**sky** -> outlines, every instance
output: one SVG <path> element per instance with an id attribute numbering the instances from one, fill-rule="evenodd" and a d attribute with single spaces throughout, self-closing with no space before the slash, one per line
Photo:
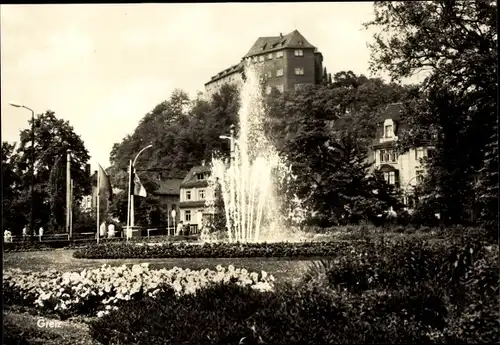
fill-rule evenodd
<path id="1" fill-rule="evenodd" d="M 362 24 L 373 17 L 372 2 L 348 2 L 324 3 L 234 3 L 174 4 L 0 5 L 1 66 L 1 127 L 2 141 L 18 142 L 20 130 L 28 127 L 30 111 L 10 106 L 9 102 L 19 103 L 34 109 L 37 114 L 52 109 L 57 117 L 68 121 L 84 142 L 91 156 L 92 171 L 96 169 L 98 163 L 105 168 L 109 166 L 109 154 L 113 145 L 132 133 L 143 116 L 168 97 L 175 88 L 182 89 L 194 97 L 204 86 L 211 76 L 240 61 L 259 36 L 277 36 L 281 33 L 286 34 L 296 29 L 323 54 L 323 63 L 330 72 L 350 70 L 358 74 L 370 75 L 368 69 L 370 52 L 367 46 L 374 32 L 363 29 Z"/>

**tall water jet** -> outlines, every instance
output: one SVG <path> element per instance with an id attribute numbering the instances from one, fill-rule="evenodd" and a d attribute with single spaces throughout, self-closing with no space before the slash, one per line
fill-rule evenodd
<path id="1" fill-rule="evenodd" d="M 231 158 L 229 164 L 219 159 L 212 159 L 212 172 L 210 180 L 212 184 L 219 183 L 225 208 L 226 226 L 229 242 L 254 242 L 268 240 L 282 240 L 285 217 L 282 213 L 282 198 L 278 197 L 278 186 L 283 179 L 289 177 L 287 168 L 272 144 L 265 135 L 264 131 L 265 109 L 259 70 L 259 66 L 246 64 L 245 69 L 246 80 L 240 89 L 241 105 L 239 113 L 239 127 L 237 131 L 237 136 L 231 137 Z M 206 201 L 208 206 L 213 206 L 213 198 Z"/>

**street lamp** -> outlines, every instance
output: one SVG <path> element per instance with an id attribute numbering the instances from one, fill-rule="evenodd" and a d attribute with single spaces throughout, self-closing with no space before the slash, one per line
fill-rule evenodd
<path id="1" fill-rule="evenodd" d="M 234 125 L 231 125 L 230 128 L 230 134 L 229 136 L 225 135 L 220 135 L 219 138 L 225 140 L 229 140 L 230 142 L 230 157 L 231 163 L 234 159 L 234 151 L 235 147 L 234 132 Z"/>
<path id="2" fill-rule="evenodd" d="M 31 154 L 31 206 L 30 225 L 31 237 L 33 241 L 34 235 L 34 176 L 35 154 L 34 155 L 35 148 L 35 144 L 34 121 L 34 111 L 30 108 L 24 105 L 18 104 L 13 102 L 9 102 L 9 106 L 10 105 L 17 108 L 24 108 L 31 111 L 32 117 L 32 126 L 31 130 L 32 138 L 31 136 L 32 141 Z"/>
<path id="3" fill-rule="evenodd" d="M 134 193 L 135 192 L 131 191 L 130 196 L 130 207 L 129 205 L 130 213 L 130 226 L 133 227 L 135 222 L 134 221 Z M 137 160 L 141 153 L 150 148 L 154 145 L 150 144 L 139 151 L 137 155 L 135 157 L 132 164 L 131 165 L 131 169 L 130 178 L 132 178 L 132 172 L 135 173 L 135 165 Z M 132 181 L 130 181 L 130 185 L 132 185 Z"/>

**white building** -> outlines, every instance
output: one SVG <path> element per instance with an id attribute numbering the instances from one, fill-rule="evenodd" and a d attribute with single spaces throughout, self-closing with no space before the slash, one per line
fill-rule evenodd
<path id="1" fill-rule="evenodd" d="M 412 197 L 414 187 L 421 182 L 426 171 L 423 162 L 420 160 L 432 153 L 433 147 L 427 143 L 422 143 L 422 146 L 412 148 L 407 152 L 403 154 L 398 154 L 395 149 L 395 144 L 398 139 L 398 135 L 405 129 L 406 125 L 401 120 L 401 103 L 395 103 L 387 106 L 377 126 L 377 135 L 373 147 L 372 158 L 374 161 L 374 167 L 382 172 L 386 181 L 390 184 L 394 185 L 402 192 L 404 205 L 413 206 L 413 201 Z"/>

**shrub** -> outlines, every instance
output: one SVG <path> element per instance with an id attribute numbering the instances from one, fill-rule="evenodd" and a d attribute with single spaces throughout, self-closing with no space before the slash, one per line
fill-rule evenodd
<path id="1" fill-rule="evenodd" d="M 410 289 L 396 296 L 380 296 L 373 293 L 360 296 L 356 296 L 345 293 L 332 294 L 316 287 L 304 287 L 285 286 L 275 293 L 262 293 L 235 286 L 219 285 L 206 289 L 195 295 L 177 298 L 171 293 L 164 292 L 157 300 L 149 299 L 143 303 L 135 302 L 92 323 L 91 328 L 95 339 L 101 343 L 142 344 L 230 344 L 304 344 L 343 343 L 347 344 L 364 343 L 429 343 L 428 329 L 443 317 L 439 309 L 440 305 L 422 295 L 411 298 L 415 291 Z M 433 310 L 439 316 L 430 319 Z M 141 319 L 141 324 L 135 321 Z"/>

